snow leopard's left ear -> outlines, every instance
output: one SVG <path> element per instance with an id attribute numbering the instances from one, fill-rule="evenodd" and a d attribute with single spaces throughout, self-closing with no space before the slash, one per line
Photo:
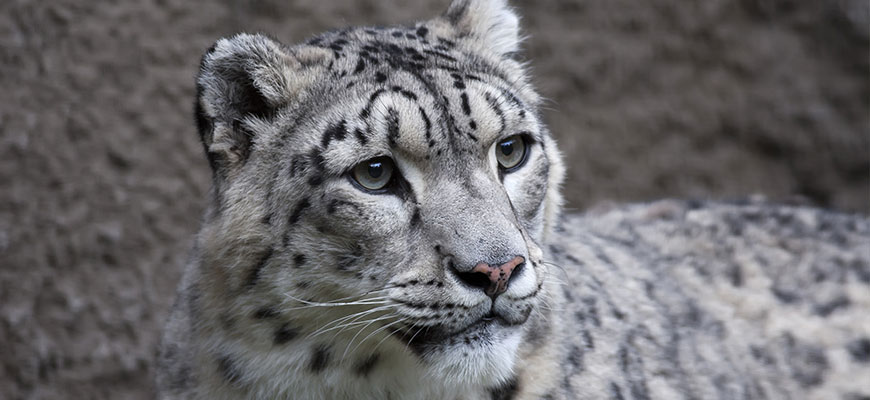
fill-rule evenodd
<path id="1" fill-rule="evenodd" d="M 460 34 L 472 36 L 485 47 L 501 55 L 509 57 L 518 52 L 521 39 L 519 33 L 519 20 L 517 14 L 507 4 L 506 0 L 454 0 L 443 16 Z"/>

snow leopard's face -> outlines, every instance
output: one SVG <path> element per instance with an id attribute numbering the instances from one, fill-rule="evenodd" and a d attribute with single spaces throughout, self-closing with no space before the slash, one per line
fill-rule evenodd
<path id="1" fill-rule="evenodd" d="M 498 384 L 511 378 L 515 353 L 532 333 L 529 321 L 541 307 L 552 271 L 543 263 L 540 247 L 560 204 L 557 189 L 562 171 L 556 148 L 535 110 L 537 100 L 519 64 L 509 57 L 516 49 L 516 16 L 503 10 L 468 10 L 458 3 L 442 18 L 408 27 L 350 29 L 326 34 L 289 49 L 263 36 L 241 35 L 221 41 L 204 57 L 199 83 L 198 113 L 200 132 L 215 173 L 215 203 L 210 222 L 202 234 L 206 262 L 215 266 L 215 280 L 236 298 L 210 299 L 225 303 L 231 320 L 248 319 L 243 329 L 262 336 L 277 352 L 286 351 L 316 360 L 311 368 L 376 368 L 378 362 L 400 365 L 402 356 L 456 382 Z"/>

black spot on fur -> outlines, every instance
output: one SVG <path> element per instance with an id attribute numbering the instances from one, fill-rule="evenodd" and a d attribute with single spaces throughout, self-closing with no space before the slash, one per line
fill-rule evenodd
<path id="1" fill-rule="evenodd" d="M 415 207 L 415 209 L 410 221 L 410 226 L 415 226 L 419 224 L 421 220 L 420 210 L 419 207 Z"/>
<path id="2" fill-rule="evenodd" d="M 310 206 L 309 199 L 306 197 L 295 207 L 288 220 L 291 225 L 299 221 L 300 218 L 303 211 Z"/>
<path id="3" fill-rule="evenodd" d="M 318 373 L 324 370 L 328 364 L 330 359 L 330 352 L 329 348 L 325 345 L 319 345 L 314 351 L 308 366 L 309 370 L 313 373 Z"/>
<path id="4" fill-rule="evenodd" d="M 363 130 L 359 128 L 357 128 L 353 131 L 355 136 L 359 141 L 361 145 L 366 145 L 368 141 L 368 139 Z"/>
<path id="5" fill-rule="evenodd" d="M 354 371 L 358 376 L 362 377 L 366 377 L 373 369 L 379 361 L 380 356 L 378 353 L 374 353 L 365 359 L 361 361 L 354 367 Z"/>
<path id="6" fill-rule="evenodd" d="M 592 297 L 584 297 L 582 300 L 586 306 L 587 310 L 587 314 L 592 322 L 596 327 L 600 327 L 601 323 L 598 310 L 596 298 Z"/>
<path id="7" fill-rule="evenodd" d="M 464 114 L 469 115 L 470 115 L 471 111 L 469 103 L 469 101 L 467 93 L 463 92 L 461 95 L 461 104 Z"/>
<path id="8" fill-rule="evenodd" d="M 321 143 L 321 147 L 325 149 L 327 148 L 332 140 L 342 140 L 346 137 L 347 133 L 346 126 L 346 122 L 343 120 L 337 124 L 329 126 L 322 136 Z"/>
<path id="9" fill-rule="evenodd" d="M 223 355 L 217 358 L 217 369 L 222 378 L 228 383 L 233 384 L 237 384 L 241 379 L 242 375 L 241 371 L 231 357 L 227 355 Z"/>
<path id="10" fill-rule="evenodd" d="M 848 307 L 851 303 L 850 299 L 844 295 L 841 295 L 827 302 L 819 304 L 816 304 L 813 310 L 818 316 L 826 317 L 838 309 Z"/>
<path id="11" fill-rule="evenodd" d="M 297 155 L 292 160 L 289 167 L 290 175 L 294 176 L 306 168 L 307 168 L 308 162 L 305 156 Z"/>
<path id="12" fill-rule="evenodd" d="M 519 387 L 517 377 L 513 377 L 502 385 L 498 387 L 490 389 L 491 400 L 510 400 L 515 397 Z"/>
<path id="13" fill-rule="evenodd" d="M 859 362 L 866 363 L 870 363 L 870 339 L 866 338 L 858 339 L 851 342 L 847 345 L 847 349 L 854 360 Z"/>
<path id="14" fill-rule="evenodd" d="M 311 177 L 309 177 L 308 183 L 313 186 L 319 186 L 323 181 L 323 172 L 325 168 L 325 160 L 321 153 L 320 149 L 314 148 L 308 156 L 310 163 L 315 169 Z"/>
<path id="15" fill-rule="evenodd" d="M 795 302 L 799 299 L 798 295 L 788 290 L 781 288 L 777 287 L 773 287 L 771 290 L 773 295 L 781 302 L 786 304 L 790 304 Z"/>
<path id="16" fill-rule="evenodd" d="M 422 38 L 425 38 L 428 33 L 428 29 L 426 27 L 422 26 L 416 30 L 417 37 L 418 36 Z"/>
<path id="17" fill-rule="evenodd" d="M 264 225 L 271 225 L 273 214 L 272 212 L 269 212 L 265 215 L 264 215 L 261 221 Z"/>
<path id="18" fill-rule="evenodd" d="M 274 345 L 281 345 L 285 344 L 296 337 L 298 335 L 298 331 L 292 328 L 288 323 L 284 323 L 275 331 L 274 338 Z"/>
<path id="19" fill-rule="evenodd" d="M 387 77 L 384 73 L 380 72 L 377 72 L 375 76 L 376 81 L 380 83 L 382 83 L 386 81 Z"/>
<path id="20" fill-rule="evenodd" d="M 306 256 L 303 254 L 296 254 L 293 259 L 294 262 L 294 266 L 298 268 L 304 265 L 306 261 Z"/>
<path id="21" fill-rule="evenodd" d="M 568 355 L 567 360 L 574 369 L 578 371 L 583 369 L 584 356 L 583 352 L 579 346 L 574 345 L 571 348 Z"/>
<path id="22" fill-rule="evenodd" d="M 358 60 L 353 72 L 355 74 L 357 74 L 361 72 L 365 69 L 366 64 L 363 58 L 361 56 Z"/>
<path id="23" fill-rule="evenodd" d="M 390 147 L 394 147 L 399 137 L 399 119 L 398 112 L 394 109 L 390 108 L 388 112 L 387 120 L 388 140 Z"/>
<path id="24" fill-rule="evenodd" d="M 819 385 L 824 381 L 824 375 L 829 366 L 828 361 L 823 349 L 818 346 L 800 342 L 791 335 L 787 333 L 784 338 L 787 352 L 788 363 L 791 368 L 792 376 L 802 387 L 807 388 Z"/>
<path id="25" fill-rule="evenodd" d="M 260 320 L 267 319 L 271 319 L 277 317 L 278 313 L 276 309 L 272 306 L 268 306 L 259 309 L 254 313 L 253 318 Z"/>
<path id="26" fill-rule="evenodd" d="M 250 288 L 256 285 L 262 271 L 268 261 L 271 257 L 274 251 L 272 248 L 269 248 L 261 255 L 258 261 L 250 271 L 244 287 Z"/>

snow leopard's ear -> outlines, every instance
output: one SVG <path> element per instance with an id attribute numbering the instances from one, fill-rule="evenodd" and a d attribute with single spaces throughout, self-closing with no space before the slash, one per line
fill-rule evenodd
<path id="1" fill-rule="evenodd" d="M 518 52 L 521 41 L 519 31 L 519 20 L 517 15 L 507 4 L 506 0 L 454 0 L 443 16 L 460 34 L 472 36 L 485 47 L 497 53 L 508 57 Z"/>
<path id="2" fill-rule="evenodd" d="M 233 37 L 218 40 L 203 56 L 196 84 L 197 88 L 196 111 L 197 127 L 208 158 L 216 176 L 222 177 L 235 166 L 244 163 L 247 159 L 257 132 L 256 126 L 269 121 L 281 107 L 291 103 L 323 73 L 323 67 L 331 55 L 326 50 L 308 46 L 287 47 L 267 37 L 256 34 L 240 34 Z"/>

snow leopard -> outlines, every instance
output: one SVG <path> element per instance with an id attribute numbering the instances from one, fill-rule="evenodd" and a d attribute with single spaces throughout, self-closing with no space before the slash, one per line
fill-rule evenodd
<path id="1" fill-rule="evenodd" d="M 796 205 L 773 204 L 753 197 L 737 201 L 666 200 L 569 214 L 562 211 L 563 159 L 539 112 L 540 102 L 520 53 L 519 16 L 504 0 L 454 0 L 441 16 L 408 25 L 336 29 L 292 46 L 262 34 L 241 34 L 219 40 L 204 54 L 196 81 L 195 121 L 213 177 L 207 208 L 167 323 L 158 356 L 156 382 L 160 399 L 844 399 L 870 399 L 870 218 Z"/>

